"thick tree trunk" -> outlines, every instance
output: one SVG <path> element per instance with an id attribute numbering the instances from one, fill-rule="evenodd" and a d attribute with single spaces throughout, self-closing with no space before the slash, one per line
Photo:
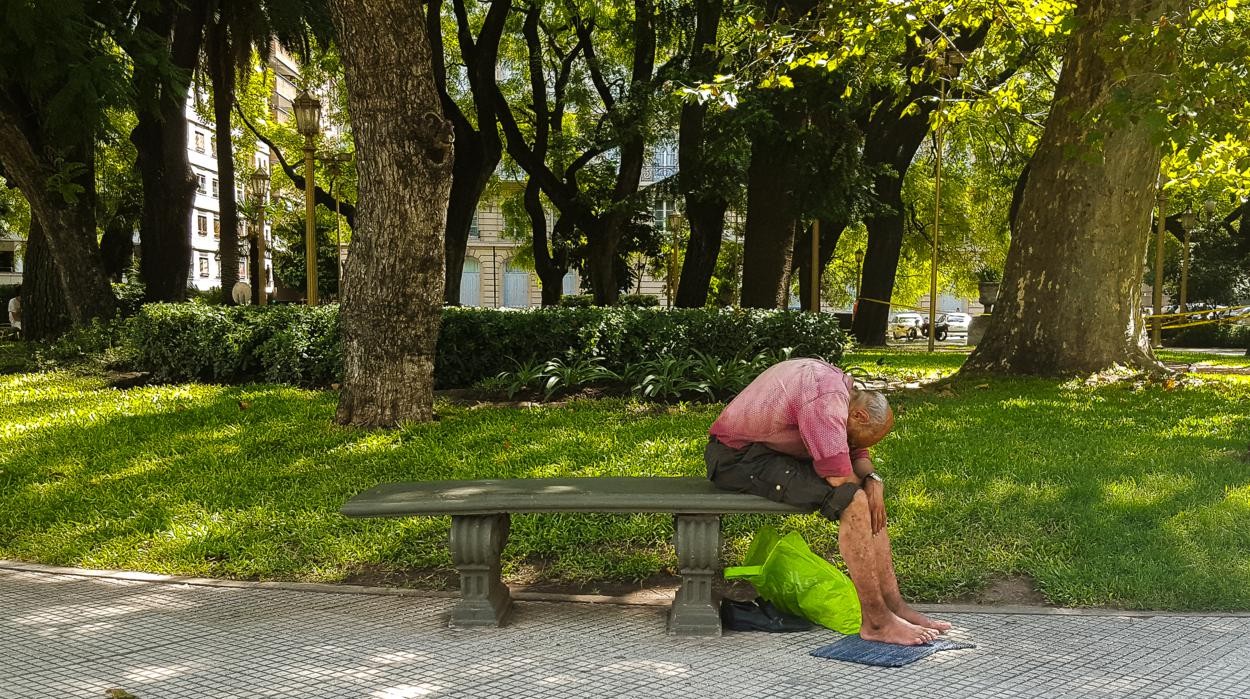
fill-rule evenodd
<path id="1" fill-rule="evenodd" d="M 636 211 L 630 203 L 637 193 L 646 156 L 646 141 L 642 123 L 650 103 L 656 51 L 655 0 L 634 0 L 633 54 L 630 74 L 631 86 L 627 100 L 623 100 L 614 107 L 606 98 L 605 105 L 612 111 L 615 128 L 626 134 L 620 141 L 618 149 L 619 164 L 613 191 L 614 207 L 601 217 L 598 227 L 586 231 L 589 239 L 587 269 L 596 305 L 615 305 L 621 290 L 621 280 L 617 277 L 619 244 Z"/>
<path id="2" fill-rule="evenodd" d="M 131 268 L 133 261 L 133 222 L 130 217 L 119 213 L 110 220 L 101 237 L 100 245 L 104 275 L 113 282 L 121 282 L 125 273 Z"/>
<path id="3" fill-rule="evenodd" d="M 39 341 L 55 338 L 68 329 L 70 322 L 61 285 L 60 273 L 48 247 L 43 230 L 37 219 L 32 217 L 27 241 L 22 288 L 22 335 L 26 340 Z"/>
<path id="4" fill-rule="evenodd" d="M 901 195 L 903 178 L 928 130 L 928 117 L 933 105 L 921 106 L 918 113 L 902 117 L 905 104 L 901 102 L 893 106 L 893 112 L 874 117 L 865 140 L 864 167 L 876 173 L 874 187 L 879 205 L 878 210 L 864 220 L 868 233 L 859 302 L 852 325 L 852 332 L 859 343 L 868 346 L 880 346 L 885 344 L 891 302 L 905 229 L 903 200 Z"/>
<path id="5" fill-rule="evenodd" d="M 1024 186 L 1000 294 L 985 337 L 963 367 L 964 372 L 1052 375 L 1093 372 L 1119 365 L 1157 369 L 1143 336 L 1138 308 L 1150 217 L 1161 153 L 1145 120 L 1125 118 L 1109 125 L 1106 119 L 1095 119 L 1090 113 L 1126 96 L 1137 100 L 1150 94 L 1152 79 L 1122 76 L 1167 75 L 1159 57 L 1140 50 L 1117 53 L 1112 27 L 1123 21 L 1140 28 L 1144 17 L 1158 17 L 1165 3 L 1154 0 L 1093 0 L 1080 4 L 1050 116 Z"/>
<path id="6" fill-rule="evenodd" d="M 812 230 L 809 226 L 795 239 L 791 275 L 798 275 L 801 310 L 812 311 L 811 294 L 811 238 Z M 842 233 L 849 223 L 844 219 L 835 220 L 826 218 L 820 218 L 819 269 L 823 271 L 831 262 Z"/>
<path id="7" fill-rule="evenodd" d="M 757 137 L 753 144 L 747 175 L 747 216 L 744 234 L 743 267 L 741 301 L 742 307 L 768 309 L 783 308 L 786 304 L 797 208 L 791 153 L 792 147 L 788 141 Z M 777 120 L 783 127 L 781 139 L 798 128 L 796 115 L 786 112 Z"/>
<path id="8" fill-rule="evenodd" d="M 186 86 L 176 84 L 165 72 L 165 66 L 136 61 L 133 80 L 136 92 L 141 98 L 137 110 L 137 123 L 130 137 L 137 150 L 137 164 L 144 192 L 143 212 L 140 221 L 140 275 L 145 283 L 145 298 L 150 301 L 177 301 L 185 298 L 191 257 L 190 226 L 196 182 L 187 160 Z M 199 57 L 205 19 L 203 0 L 189 0 L 183 3 L 165 5 L 157 14 L 146 13 L 139 21 L 140 26 L 169 41 L 170 65 L 189 76 Z"/>
<path id="9" fill-rule="evenodd" d="M 58 281 L 68 317 L 73 325 L 85 325 L 95 318 L 111 318 L 116 300 L 103 270 L 103 263 L 96 237 L 94 209 L 95 202 L 93 134 L 87 134 L 88 144 L 58 146 L 46 143 L 24 119 L 25 113 L 34 112 L 33 107 L 18 115 L 7 101 L 0 110 L 0 162 L 4 162 L 6 175 L 15 182 L 30 204 L 32 220 L 38 222 L 51 257 L 55 262 Z M 49 154 L 85 166 L 71 182 L 81 188 L 74 200 L 69 202 L 61 193 L 48 189 L 48 183 L 58 176 L 59 164 L 45 161 Z"/>
<path id="10" fill-rule="evenodd" d="M 708 183 L 709 158 L 706 123 L 709 105 L 688 102 L 682 106 L 679 121 L 678 148 L 678 185 L 685 198 L 685 212 L 690 232 L 674 303 L 676 307 L 696 308 L 704 306 L 724 235 L 724 220 L 728 205 L 726 198 Z M 723 0 L 695 0 L 696 24 L 689 49 L 692 79 L 712 80 L 718 60 L 718 53 L 715 49 L 717 34 L 723 9 Z"/>
<path id="11" fill-rule="evenodd" d="M 345 355 L 345 377 L 337 413 L 338 423 L 366 426 L 393 426 L 403 422 L 423 422 L 433 419 L 433 365 L 441 315 L 444 276 L 443 239 L 453 157 L 451 124 L 443 118 L 431 66 L 431 48 L 423 23 L 423 5 L 402 0 L 333 0 L 331 4 L 343 58 L 359 180 L 358 218 L 350 248 L 341 318 Z"/>
<path id="12" fill-rule="evenodd" d="M 218 192 L 219 210 L 219 250 L 221 285 L 221 303 L 233 305 L 233 287 L 239 280 L 239 223 L 235 189 L 236 180 L 232 142 L 231 111 L 234 99 L 235 78 L 232 49 L 227 29 L 220 21 L 209 30 L 207 60 L 212 84 L 217 167 L 219 182 Z"/>

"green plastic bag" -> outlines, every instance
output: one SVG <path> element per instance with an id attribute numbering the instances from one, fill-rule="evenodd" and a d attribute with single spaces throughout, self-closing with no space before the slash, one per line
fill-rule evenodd
<path id="1" fill-rule="evenodd" d="M 812 552 L 798 532 L 791 532 L 781 538 L 773 527 L 767 526 L 758 532 L 751 543 L 743 566 L 725 568 L 725 579 L 746 579 L 754 585 L 759 595 L 786 613 L 799 616 L 838 632 L 850 635 L 858 633 L 861 623 L 861 608 L 852 580 L 833 564 Z"/>

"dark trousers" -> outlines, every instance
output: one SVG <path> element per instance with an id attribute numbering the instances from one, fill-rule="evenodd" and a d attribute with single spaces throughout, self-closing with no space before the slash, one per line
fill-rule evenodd
<path id="1" fill-rule="evenodd" d="M 736 492 L 748 493 L 800 507 L 810 511 L 818 511 L 829 520 L 837 522 L 842 512 L 860 488 L 855 482 L 835 487 L 814 472 L 811 461 L 777 452 L 761 444 L 751 444 L 742 449 L 734 449 L 711 437 L 705 451 L 705 460 L 709 479 L 719 488 Z"/>

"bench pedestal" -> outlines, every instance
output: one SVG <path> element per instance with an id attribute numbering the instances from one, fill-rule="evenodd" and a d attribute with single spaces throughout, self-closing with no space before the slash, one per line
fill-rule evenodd
<path id="1" fill-rule="evenodd" d="M 668 629 L 671 634 L 691 636 L 721 636 L 721 623 L 717 607 L 713 598 L 713 583 L 717 575 L 721 545 L 720 515 L 687 515 L 677 514 L 675 518 L 675 546 L 678 563 L 678 572 L 682 580 L 669 614 Z"/>
<path id="2" fill-rule="evenodd" d="M 511 610 L 512 602 L 508 588 L 502 581 L 500 557 L 509 533 L 510 518 L 507 514 L 453 516 L 450 534 L 450 544 L 452 559 L 460 575 L 460 600 L 451 612 L 450 627 L 501 626 Z"/>

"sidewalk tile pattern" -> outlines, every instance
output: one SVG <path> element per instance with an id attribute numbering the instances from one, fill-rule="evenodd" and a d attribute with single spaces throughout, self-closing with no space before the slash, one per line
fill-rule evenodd
<path id="1" fill-rule="evenodd" d="M 720 638 L 678 638 L 666 636 L 664 608 L 519 601 L 510 625 L 501 629 L 450 630 L 446 625 L 452 600 L 441 598 L 377 596 L 264 589 L 227 589 L 0 570 L 0 696 L 18 699 L 102 698 L 109 687 L 123 688 L 141 699 L 202 699 L 284 697 L 300 699 L 529 698 L 647 698 L 786 699 L 870 696 L 874 699 L 1128 697 L 1232 699 L 1250 697 L 1250 618 L 1070 616 L 954 614 L 954 638 L 976 642 L 979 648 L 941 653 L 903 668 L 877 668 L 811 657 L 807 653 L 838 638 L 826 630 L 792 634 L 729 633 Z"/>

